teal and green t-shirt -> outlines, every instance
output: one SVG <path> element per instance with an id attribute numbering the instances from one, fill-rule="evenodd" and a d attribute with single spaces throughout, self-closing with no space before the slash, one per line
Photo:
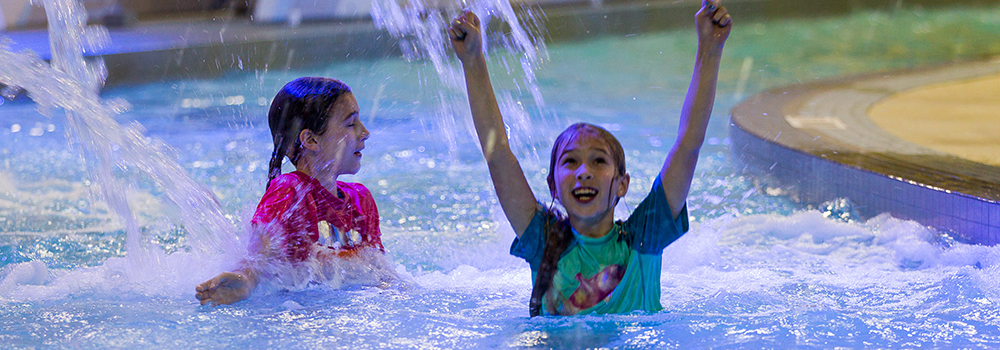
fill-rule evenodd
<path id="1" fill-rule="evenodd" d="M 660 278 L 663 249 L 688 231 L 688 221 L 686 205 L 674 221 L 658 175 L 650 192 L 625 222 L 617 222 L 608 234 L 600 238 L 585 237 L 573 230 L 573 240 L 560 258 L 553 282 L 543 301 L 544 313 L 559 315 L 622 313 L 638 310 L 653 312 L 661 310 L 660 295 Z M 525 232 L 513 242 L 509 253 L 527 260 L 531 268 L 533 282 L 541 263 L 547 236 L 544 210 L 541 203 Z"/>

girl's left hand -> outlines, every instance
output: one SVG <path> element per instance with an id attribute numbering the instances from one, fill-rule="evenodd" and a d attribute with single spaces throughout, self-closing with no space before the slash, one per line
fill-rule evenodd
<path id="1" fill-rule="evenodd" d="M 732 25 L 732 20 L 725 7 L 721 6 L 721 0 L 704 0 L 703 7 L 696 13 L 696 25 L 700 44 L 706 44 L 713 48 L 721 49 L 729 35 Z"/>

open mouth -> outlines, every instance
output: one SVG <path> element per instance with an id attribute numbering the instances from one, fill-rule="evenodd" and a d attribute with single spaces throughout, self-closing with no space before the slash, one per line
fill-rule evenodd
<path id="1" fill-rule="evenodd" d="M 582 203 L 588 203 L 594 199 L 597 196 L 598 192 L 597 188 L 587 187 L 575 188 L 571 193 L 576 199 L 578 201 Z"/>

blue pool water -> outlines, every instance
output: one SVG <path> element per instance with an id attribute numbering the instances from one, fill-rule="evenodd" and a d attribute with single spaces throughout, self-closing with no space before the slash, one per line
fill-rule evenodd
<path id="1" fill-rule="evenodd" d="M 126 99 L 135 106 L 118 121 L 143 125 L 149 137 L 164 141 L 187 172 L 215 194 L 232 224 L 243 228 L 263 191 L 271 142 L 264 120 L 269 99 L 287 80 L 306 75 L 333 76 L 352 85 L 371 133 L 360 174 L 342 179 L 365 183 L 374 193 L 382 218 L 383 241 L 396 270 L 409 283 L 395 288 L 320 285 L 264 292 L 234 306 L 199 307 L 193 295 L 193 285 L 233 266 L 225 257 L 193 251 L 175 208 L 163 203 L 163 191 L 133 168 L 116 168 L 116 176 L 135 180 L 127 194 L 150 256 L 144 265 L 126 259 L 125 232 L 115 215 L 89 194 L 89 177 L 77 146 L 65 136 L 65 119 L 42 117 L 31 103 L 7 102 L 0 106 L 0 328 L 3 347 L 188 347 L 517 348 L 868 347 L 926 347 L 996 348 L 1000 343 L 1000 250 L 957 243 L 937 231 L 889 216 L 828 218 L 827 208 L 805 208 L 780 196 L 767 196 L 728 159 L 728 111 L 745 96 L 767 88 L 838 76 L 984 58 L 1000 54 L 1000 45 L 982 40 L 1000 34 L 1000 9 L 946 9 L 932 11 L 860 12 L 845 17 L 736 23 L 721 72 L 717 103 L 689 201 L 692 231 L 664 251 L 662 282 L 663 313 L 528 319 L 530 272 L 525 263 L 506 254 L 513 235 L 498 206 L 477 145 L 463 141 L 455 151 L 441 142 L 441 126 L 434 121 L 439 95 L 433 67 L 395 57 L 337 63 L 321 70 L 288 72 L 233 72 L 221 79 L 172 81 L 106 89 L 103 97 Z M 633 183 L 618 216 L 623 217 L 644 197 L 676 134 L 679 110 L 691 74 L 695 33 L 683 30 L 548 45 L 549 58 L 535 72 L 546 105 L 538 109 L 517 78 L 501 67 L 514 56 L 497 52 L 492 57 L 494 81 L 502 101 L 520 101 L 541 137 L 523 141 L 516 149 L 531 184 L 542 199 L 548 148 L 562 127 L 578 120 L 604 124 L 623 142 Z"/>

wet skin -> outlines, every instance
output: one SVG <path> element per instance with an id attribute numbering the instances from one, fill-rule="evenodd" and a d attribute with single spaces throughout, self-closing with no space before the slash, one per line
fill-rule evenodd
<path id="1" fill-rule="evenodd" d="M 361 121 L 359 115 L 359 108 L 356 99 L 352 93 L 346 93 L 338 98 L 330 109 L 325 128 L 322 134 L 317 134 L 310 130 L 303 130 L 300 136 L 305 153 L 310 156 L 304 158 L 305 164 L 300 164 L 297 169 L 318 180 L 330 191 L 336 193 L 336 178 L 343 174 L 356 174 L 360 169 L 361 165 L 362 151 L 365 147 L 365 141 L 369 138 L 370 134 Z"/>
<path id="2" fill-rule="evenodd" d="M 609 233 L 613 222 L 614 206 L 619 198 L 623 197 L 627 192 L 629 181 L 629 174 L 619 175 L 607 143 L 596 137 L 584 134 L 573 138 L 557 151 L 557 159 L 554 171 L 555 185 L 555 195 L 566 210 L 572 226 L 582 235 L 593 237 L 601 237 Z"/>

